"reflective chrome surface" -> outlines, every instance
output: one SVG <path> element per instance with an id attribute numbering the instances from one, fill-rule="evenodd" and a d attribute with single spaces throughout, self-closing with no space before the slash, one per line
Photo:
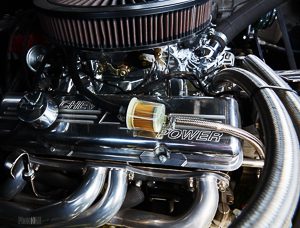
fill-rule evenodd
<path id="1" fill-rule="evenodd" d="M 265 157 L 264 146 L 262 142 L 255 136 L 248 132 L 244 130 L 239 128 L 233 127 L 230 125 L 223 124 L 210 121 L 205 121 L 200 118 L 191 117 L 185 116 L 175 116 L 174 119 L 174 123 L 176 127 L 179 125 L 186 126 L 190 126 L 196 128 L 194 129 L 203 128 L 214 130 L 231 135 L 237 137 L 246 141 L 254 147 L 261 158 L 264 159 Z"/>
<path id="2" fill-rule="evenodd" d="M 252 159 L 248 158 L 244 158 L 243 161 L 242 166 L 245 167 L 257 168 L 261 168 L 261 170 L 264 166 L 264 160 Z"/>
<path id="3" fill-rule="evenodd" d="M 123 225 L 131 227 L 140 227 L 138 228 L 147 227 L 147 228 L 154 227 L 171 227 L 204 228 L 209 227 L 213 219 L 218 207 L 219 196 L 216 176 L 208 173 L 206 173 L 198 179 L 195 200 L 194 198 L 194 203 L 188 212 L 182 216 L 173 218 L 168 216 L 161 215 L 149 212 L 132 209 L 121 211 L 110 221 L 110 224 L 115 225 Z"/>
<path id="4" fill-rule="evenodd" d="M 284 70 L 280 71 L 277 71 L 275 72 L 285 80 L 289 82 L 298 83 L 300 82 L 300 70 Z"/>
<path id="5" fill-rule="evenodd" d="M 56 101 L 59 105 L 59 114 L 56 122 L 48 129 L 38 131 L 13 119 L 13 110 L 7 114 L 9 109 L 14 109 L 15 103 L 6 102 L 2 104 L 0 116 L 0 136 L 6 139 L 7 145 L 20 146 L 25 149 L 42 155 L 66 157 L 87 158 L 94 160 L 116 161 L 133 163 L 154 164 L 165 166 L 198 168 L 216 170 L 224 170 L 229 171 L 237 169 L 241 164 L 243 154 L 240 142 L 237 138 L 214 131 L 203 129 L 171 129 L 165 128 L 158 137 L 128 130 L 125 125 L 112 116 L 100 110 L 84 98 L 80 97 L 68 96 L 70 97 L 55 97 Z M 165 103 L 168 114 L 175 113 L 190 114 L 201 117 L 206 120 L 217 121 L 237 127 L 239 126 L 238 108 L 236 100 L 229 98 L 195 97 L 179 97 L 170 99 L 166 98 L 157 100 L 152 97 L 144 97 L 141 99 Z M 155 152 L 159 146 L 165 148 L 170 152 L 164 162 L 160 159 L 161 154 Z M 131 97 L 107 96 L 107 98 L 119 102 L 125 102 Z"/>
<path id="6" fill-rule="evenodd" d="M 98 202 L 82 213 L 72 221 L 68 223 L 58 224 L 65 226 L 65 225 L 70 226 L 86 226 L 87 224 L 91 227 L 99 227 L 105 224 L 118 212 L 122 205 L 126 195 L 127 191 L 127 175 L 126 171 L 121 169 L 117 170 L 113 169 L 109 171 L 108 182 L 107 188 L 104 195 Z"/>
<path id="7" fill-rule="evenodd" d="M 15 203 L 9 202 L 0 202 L 0 211 L 1 221 L 7 221 L 7 223 L 9 219 L 11 224 L 17 224 L 18 220 L 18 217 L 30 218 L 31 217 L 37 217 L 41 218 L 41 223 L 45 225 L 65 220 L 69 220 L 75 217 L 87 209 L 95 200 L 101 191 L 105 181 L 106 173 L 106 168 L 89 168 L 86 173 L 85 178 L 80 186 L 75 192 L 65 199 L 49 205 L 40 208 L 34 209 L 22 207 L 22 206 Z"/>
<path id="8" fill-rule="evenodd" d="M 27 123 L 32 124 L 35 128 L 42 129 L 50 127 L 55 121 L 57 117 L 58 113 L 58 109 L 57 105 L 53 99 L 48 95 L 43 92 L 36 91 L 31 93 L 25 94 L 20 101 L 18 105 L 18 115 L 19 119 Z"/>
<path id="9" fill-rule="evenodd" d="M 16 160 L 19 155 L 18 153 L 11 153 L 7 158 L 4 165 L 4 169 L 5 179 L 4 181 L 0 183 L 0 197 L 1 199 L 10 200 L 17 194 L 22 191 L 26 184 L 26 182 L 23 177 L 24 166 L 22 160 L 23 159 L 20 159 L 15 163 Z"/>
<path id="10" fill-rule="evenodd" d="M 88 160 L 82 161 L 70 159 L 66 159 L 48 158 L 44 157 L 40 158 L 35 156 L 31 156 L 31 161 L 36 164 L 46 166 L 58 168 L 64 168 L 69 170 L 75 170 L 80 168 L 91 167 L 98 167 L 98 166 L 110 168 L 120 169 L 124 169 L 129 172 L 145 176 L 150 176 L 154 178 L 169 179 L 181 181 L 193 177 L 197 178 L 203 175 L 207 171 L 203 170 L 191 170 L 179 168 L 177 169 L 173 167 L 172 168 L 168 167 L 167 168 L 159 167 L 152 167 L 145 165 L 134 166 L 129 164 L 119 163 L 114 163 L 102 161 L 96 161 Z M 228 175 L 224 173 L 219 171 L 212 172 L 217 174 L 220 181 L 225 182 L 230 179 Z"/>
<path id="11" fill-rule="evenodd" d="M 26 61 L 27 65 L 31 71 L 32 70 L 33 72 L 37 72 L 37 71 L 43 60 L 45 56 L 47 51 L 46 51 L 45 47 L 44 47 L 40 45 L 36 45 L 29 49 L 29 50 L 26 55 Z"/>

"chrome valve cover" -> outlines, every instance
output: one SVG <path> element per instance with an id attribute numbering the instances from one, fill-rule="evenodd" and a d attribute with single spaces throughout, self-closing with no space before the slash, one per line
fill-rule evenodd
<path id="1" fill-rule="evenodd" d="M 97 160 L 154 165 L 182 167 L 229 171 L 237 169 L 241 164 L 243 155 L 240 141 L 236 138 L 222 133 L 205 129 L 193 129 L 187 128 L 173 129 L 166 126 L 159 135 L 152 135 L 146 132 L 138 132 L 127 129 L 125 124 L 113 116 L 99 109 L 89 101 L 79 96 L 59 96 L 54 98 L 59 106 L 58 116 L 54 124 L 48 129 L 38 130 L 26 123 L 19 121 L 16 114 L 19 97 L 15 96 L 8 96 L 2 101 L 0 121 L 1 137 L 5 139 L 7 146 L 19 146 L 35 153 L 50 156 L 55 156 L 83 158 Z M 219 122 L 239 127 L 239 119 L 237 102 L 231 98 L 195 97 L 178 97 L 169 99 L 163 99 L 159 101 L 166 104 L 167 113 L 171 116 L 175 114 L 189 114 L 206 120 Z M 127 102 L 131 97 L 125 97 L 115 96 L 116 102 Z M 155 101 L 153 97 L 144 97 L 144 99 Z"/>

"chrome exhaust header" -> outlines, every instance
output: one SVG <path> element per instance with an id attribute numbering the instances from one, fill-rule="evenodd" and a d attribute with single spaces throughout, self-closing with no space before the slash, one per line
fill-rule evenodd
<path id="1" fill-rule="evenodd" d="M 40 218 L 40 222 L 42 225 L 51 224 L 61 221 L 70 220 L 77 216 L 83 212 L 90 207 L 100 193 L 105 181 L 107 168 L 102 168 L 98 167 L 96 168 L 89 168 L 86 172 L 84 180 L 80 187 L 79 186 L 75 192 L 65 199 L 43 207 L 35 209 L 28 208 L 9 201 L 0 201 L 0 220 L 4 221 L 8 224 L 18 224 L 19 218 L 29 219 L 34 218 Z"/>
<path id="2" fill-rule="evenodd" d="M 19 204 L 7 201 L 0 201 L 0 220 L 5 221 L 9 224 L 17 224 L 20 217 L 23 218 L 40 218 L 39 224 L 47 227 L 78 226 L 86 226 L 87 224 L 92 227 L 98 227 L 107 224 L 137 227 L 209 227 L 214 217 L 217 210 L 219 198 L 219 189 L 220 183 L 228 182 L 221 176 L 215 173 L 203 172 L 198 174 L 198 177 L 194 177 L 196 181 L 194 204 L 191 207 L 184 215 L 178 217 L 174 217 L 133 209 L 121 209 L 127 193 L 128 181 L 127 179 L 128 169 L 124 168 L 112 168 L 106 167 L 88 166 L 84 180 L 74 193 L 65 199 L 34 209 L 22 206 Z M 102 197 L 98 197 L 102 191 L 107 178 L 107 186 Z"/>
<path id="3" fill-rule="evenodd" d="M 69 222 L 57 224 L 57 225 L 62 226 L 86 226 L 87 224 L 91 227 L 99 227 L 105 224 L 110 221 L 113 216 L 119 211 L 124 201 L 127 191 L 127 171 L 120 169 L 110 169 L 108 176 L 108 181 L 107 188 L 102 198 L 96 203 L 73 220 Z"/>
<path id="4" fill-rule="evenodd" d="M 128 209 L 121 211 L 115 216 L 112 219 L 109 223 L 113 225 L 117 225 L 133 227 L 146 228 L 168 227 L 170 228 L 175 227 L 204 228 L 209 227 L 214 217 L 217 210 L 219 198 L 218 187 L 218 176 L 214 174 L 210 173 L 206 173 L 197 179 L 196 194 L 194 203 L 190 209 L 187 213 L 179 217 L 172 217 L 144 211 L 132 209 Z"/>

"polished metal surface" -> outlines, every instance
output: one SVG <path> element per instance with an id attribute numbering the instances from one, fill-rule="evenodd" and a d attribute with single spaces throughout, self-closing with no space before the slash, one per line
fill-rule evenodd
<path id="1" fill-rule="evenodd" d="M 124 210 L 119 212 L 109 223 L 113 225 L 117 225 L 142 228 L 145 227 L 149 228 L 154 227 L 166 227 L 175 228 L 179 227 L 198 228 L 204 228 L 209 227 L 215 215 L 218 206 L 219 196 L 216 176 L 209 173 L 205 173 L 199 178 L 197 182 L 196 197 L 195 195 L 194 203 L 190 209 L 187 213 L 181 216 L 172 218 L 172 217 L 144 211 L 133 209 Z"/>
<path id="2" fill-rule="evenodd" d="M 41 218 L 41 224 L 50 224 L 61 221 L 67 221 L 77 216 L 87 209 L 96 199 L 101 191 L 105 181 L 106 173 L 106 168 L 90 168 L 86 171 L 85 178 L 82 183 L 75 192 L 65 199 L 43 207 L 35 209 L 27 208 L 12 202 L 4 201 L 0 202 L 0 221 L 6 221 L 10 220 L 10 223 L 14 224 L 18 223 L 18 217 L 29 218 Z"/>
<path id="3" fill-rule="evenodd" d="M 277 74 L 285 80 L 289 82 L 295 83 L 299 83 L 300 81 L 300 70 L 283 70 L 281 71 L 275 71 Z"/>
<path id="4" fill-rule="evenodd" d="M 43 60 L 46 54 L 46 50 L 43 46 L 39 45 L 34 45 L 36 46 L 31 47 L 27 53 L 26 56 L 26 62 L 29 69 L 36 73 Z"/>
<path id="5" fill-rule="evenodd" d="M 14 110 L 15 103 L 6 102 L 2 105 L 0 115 L 0 136 L 5 140 L 7 145 L 17 146 L 41 155 L 81 158 L 96 160 L 115 161 L 130 163 L 155 164 L 163 166 L 184 167 L 229 171 L 237 169 L 241 164 L 243 155 L 240 141 L 236 138 L 219 132 L 205 129 L 170 129 L 166 127 L 161 133 L 159 137 L 134 131 L 128 130 L 125 125 L 111 115 L 103 112 L 81 96 L 71 96 L 63 97 L 57 96 L 55 100 L 59 107 L 59 112 L 57 120 L 50 128 L 38 132 L 34 129 L 13 119 L 13 111 L 7 114 L 9 109 Z M 238 108 L 236 100 L 229 98 L 195 97 L 182 97 L 159 99 L 152 97 L 142 97 L 146 100 L 164 103 L 168 113 L 193 115 L 202 117 L 206 120 L 217 121 L 237 127 L 239 126 Z M 167 160 L 162 163 L 159 158 L 160 154 L 155 153 L 157 147 L 166 147 L 170 153 Z M 131 97 L 111 96 L 106 97 L 119 103 Z"/>
<path id="6" fill-rule="evenodd" d="M 5 163 L 4 164 L 3 174 L 1 175 L 5 176 L 5 177 L 4 181 L 0 183 L 0 197 L 1 199 L 10 200 L 16 195 L 20 192 L 22 191 L 26 184 L 26 182 L 24 178 L 23 179 L 24 166 L 22 160 L 20 159 L 16 161 L 19 155 L 19 153 L 15 152 L 16 153 L 11 153 L 6 159 Z"/>
<path id="7" fill-rule="evenodd" d="M 244 167 L 257 168 L 261 168 L 261 170 L 264 166 L 264 160 L 255 159 L 245 158 L 243 160 L 242 166 Z"/>
<path id="8" fill-rule="evenodd" d="M 154 178 L 159 178 L 167 180 L 172 179 L 172 180 L 185 181 L 189 178 L 193 177 L 197 178 L 203 175 L 203 173 L 208 172 L 205 170 L 192 170 L 176 168 L 172 167 L 173 168 L 167 167 L 169 168 L 159 167 L 150 167 L 146 165 L 140 166 L 135 166 L 128 164 L 112 162 L 99 161 L 85 160 L 83 161 L 70 159 L 70 158 L 59 159 L 55 158 L 48 158 L 44 157 L 40 158 L 35 156 L 31 157 L 31 161 L 35 164 L 51 167 L 59 168 L 63 168 L 69 170 L 77 170 L 81 168 L 92 167 L 102 167 L 120 169 L 125 169 L 129 172 L 137 174 L 144 176 L 150 176 Z M 225 183 L 230 179 L 228 175 L 224 173 L 219 171 L 212 172 L 217 175 L 220 181 Z"/>
<path id="9" fill-rule="evenodd" d="M 188 71 L 193 72 L 197 72 L 197 74 L 204 75 L 207 73 L 212 72 L 219 68 L 223 66 L 231 67 L 234 66 L 235 56 L 231 52 L 224 50 L 224 46 L 228 39 L 222 33 L 214 32 L 215 33 L 214 37 L 219 39 L 213 39 L 215 38 L 210 39 L 209 36 L 206 36 L 201 39 L 199 43 L 203 44 L 196 48 L 198 53 L 192 52 L 187 61 L 187 65 Z"/>
<path id="10" fill-rule="evenodd" d="M 184 127 L 189 126 L 197 128 L 195 129 L 201 128 L 205 128 L 228 134 L 239 138 L 246 141 L 255 148 L 260 157 L 263 159 L 265 158 L 264 150 L 264 146 L 262 142 L 255 136 L 248 132 L 242 129 L 234 127 L 230 125 L 223 124 L 210 121 L 205 121 L 200 118 L 195 117 L 181 116 L 176 116 L 176 115 L 172 118 L 174 118 L 174 124 L 178 129 L 178 124 L 181 128 L 182 126 Z"/>
<path id="11" fill-rule="evenodd" d="M 120 169 L 113 169 L 109 171 L 108 182 L 107 188 L 102 198 L 96 203 L 87 210 L 80 214 L 79 216 L 67 223 L 57 224 L 60 226 L 84 226 L 95 227 L 99 227 L 105 224 L 118 212 L 122 205 L 124 201 L 127 191 L 127 171 Z"/>
<path id="12" fill-rule="evenodd" d="M 217 30 L 214 35 L 220 38 L 224 43 L 225 44 L 229 43 L 228 42 L 228 40 L 225 34 L 221 32 L 217 32 Z"/>
<path id="13" fill-rule="evenodd" d="M 78 215 L 82 212 L 86 210 L 95 200 L 100 193 L 105 182 L 106 174 L 106 168 L 91 168 L 87 171 L 85 179 L 79 188 L 71 195 L 64 200 L 51 205 L 44 208 L 39 209 L 33 213 L 33 216 L 41 216 L 45 218 L 52 223 L 57 221 L 70 219 Z"/>
<path id="14" fill-rule="evenodd" d="M 24 95 L 20 101 L 18 105 L 18 115 L 19 119 L 27 123 L 29 123 L 33 126 L 38 129 L 42 129 L 50 127 L 55 121 L 57 117 L 58 113 L 58 108 L 55 102 L 50 96 L 43 92 L 39 91 L 35 91 Z"/>

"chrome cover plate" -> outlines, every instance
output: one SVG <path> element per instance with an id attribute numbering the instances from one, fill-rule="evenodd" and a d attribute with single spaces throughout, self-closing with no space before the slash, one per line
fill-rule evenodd
<path id="1" fill-rule="evenodd" d="M 89 101 L 79 96 L 61 96 L 55 97 L 59 110 L 56 122 L 48 129 L 35 129 L 29 125 L 18 120 L 16 107 L 21 96 L 7 96 L 2 100 L 0 115 L 0 136 L 3 141 L 2 146 L 6 148 L 13 148 L 17 147 L 27 149 L 30 153 L 51 156 L 82 158 L 95 160 L 116 161 L 128 163 L 183 167 L 203 169 L 231 171 L 236 169 L 241 165 L 243 154 L 240 140 L 228 135 L 205 129 L 191 129 L 187 128 L 173 129 L 164 129 L 159 137 L 155 137 L 148 133 L 131 131 L 115 117 L 99 109 Z M 166 103 L 166 109 L 168 114 L 172 113 L 191 114 L 207 120 L 220 122 L 238 127 L 239 123 L 238 106 L 236 101 L 231 98 L 193 97 L 177 97 L 173 98 L 164 98 L 159 101 Z M 109 96 L 112 99 L 128 101 L 131 97 Z M 144 97 L 142 99 L 152 101 L 158 98 Z"/>

